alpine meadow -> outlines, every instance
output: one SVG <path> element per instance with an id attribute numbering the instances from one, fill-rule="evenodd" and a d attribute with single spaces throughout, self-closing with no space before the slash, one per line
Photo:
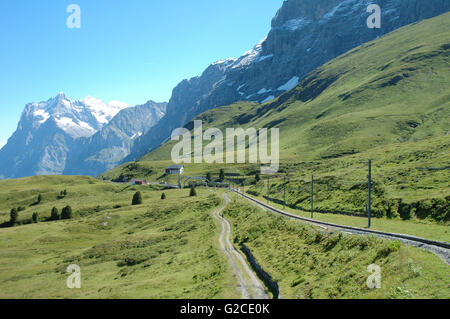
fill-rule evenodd
<path id="1" fill-rule="evenodd" d="M 243 57 L 215 62 L 200 76 L 182 82 L 174 89 L 170 102 L 149 102 L 135 107 L 116 101 L 105 103 L 97 99 L 71 100 L 62 93 L 46 102 L 27 105 L 17 130 L 0 153 L 0 254 L 0 299 L 423 299 L 450 299 L 450 11 L 447 1 L 432 0 L 428 6 L 417 0 L 410 6 L 404 0 L 380 1 L 382 25 L 366 27 L 368 1 L 340 0 L 287 0 L 274 18 L 269 36 Z M 236 155 L 225 138 L 202 138 L 200 147 L 216 146 L 214 156 L 223 160 L 210 163 L 195 158 L 196 124 L 201 122 L 203 131 L 227 132 L 229 128 L 255 131 L 255 141 L 244 135 L 245 162 L 226 160 Z M 273 162 L 251 161 L 251 150 L 261 150 L 261 129 L 279 133 L 278 141 L 268 138 L 273 160 L 276 146 L 280 155 L 277 172 L 265 173 L 260 168 Z M 186 133 L 189 153 L 175 161 L 173 152 L 179 140 L 170 135 L 176 129 Z M 70 287 L 71 265 L 79 268 L 79 287 Z M 327 36 L 334 31 L 338 34 L 332 44 Z M 388 9 L 403 13 L 396 19 Z M 336 18 L 345 15 L 345 24 Z"/>

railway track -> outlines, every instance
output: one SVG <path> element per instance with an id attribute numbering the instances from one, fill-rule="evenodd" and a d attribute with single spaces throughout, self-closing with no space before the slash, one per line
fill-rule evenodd
<path id="1" fill-rule="evenodd" d="M 346 233 L 360 235 L 373 235 L 382 238 L 393 240 L 398 240 L 405 244 L 427 250 L 435 254 L 448 264 L 450 264 L 450 244 L 448 243 L 430 240 L 405 234 L 390 233 L 367 229 L 330 223 L 311 219 L 299 216 L 283 211 L 243 193 L 236 189 L 231 189 L 231 191 L 252 202 L 265 210 L 294 219 L 302 221 L 325 228 L 329 228 Z"/>

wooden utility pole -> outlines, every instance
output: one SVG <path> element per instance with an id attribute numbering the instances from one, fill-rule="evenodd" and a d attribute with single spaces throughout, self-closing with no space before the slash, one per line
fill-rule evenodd
<path id="1" fill-rule="evenodd" d="M 367 208 L 368 218 L 368 228 L 372 227 L 371 226 L 371 196 L 372 178 L 372 164 L 371 160 L 369 160 L 368 175 L 368 204 Z"/>
<path id="2" fill-rule="evenodd" d="M 314 217 L 314 175 L 312 175 L 311 188 L 311 219 L 315 218 Z"/>

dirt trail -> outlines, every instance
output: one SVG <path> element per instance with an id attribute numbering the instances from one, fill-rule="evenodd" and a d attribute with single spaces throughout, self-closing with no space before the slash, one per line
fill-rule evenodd
<path id="1" fill-rule="evenodd" d="M 231 225 L 226 219 L 221 216 L 222 212 L 231 201 L 227 194 L 222 194 L 225 201 L 223 206 L 213 212 L 213 216 L 219 221 L 222 227 L 221 233 L 219 239 L 220 246 L 227 256 L 232 267 L 239 281 L 243 299 L 267 299 L 269 298 L 262 283 L 259 280 L 248 265 L 243 256 L 235 249 L 230 240 L 231 234 Z"/>

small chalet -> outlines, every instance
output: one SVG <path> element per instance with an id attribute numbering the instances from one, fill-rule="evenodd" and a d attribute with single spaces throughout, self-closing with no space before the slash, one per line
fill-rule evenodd
<path id="1" fill-rule="evenodd" d="M 183 174 L 184 170 L 184 166 L 182 165 L 175 165 L 173 166 L 172 166 L 165 168 L 166 175 L 179 175 Z"/>
<path id="2" fill-rule="evenodd" d="M 148 182 L 145 180 L 132 180 L 130 184 L 133 185 L 148 185 Z"/>

